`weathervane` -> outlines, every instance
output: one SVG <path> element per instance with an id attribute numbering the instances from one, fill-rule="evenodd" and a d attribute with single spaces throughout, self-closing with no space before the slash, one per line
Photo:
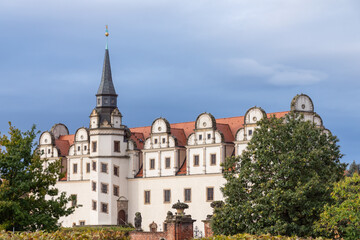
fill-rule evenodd
<path id="1" fill-rule="evenodd" d="M 108 29 L 108 25 L 106 25 L 105 35 L 106 37 L 106 49 L 108 49 L 108 38 L 109 34 Z"/>

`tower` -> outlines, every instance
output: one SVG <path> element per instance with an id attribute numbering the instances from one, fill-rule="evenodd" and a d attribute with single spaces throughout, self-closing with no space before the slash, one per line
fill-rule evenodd
<path id="1" fill-rule="evenodd" d="M 115 225 L 119 222 L 117 204 L 120 197 L 127 197 L 127 184 L 126 180 L 128 169 L 128 156 L 126 152 L 127 146 L 127 139 L 129 136 L 128 128 L 121 123 L 122 116 L 117 107 L 117 96 L 112 79 L 108 44 L 106 44 L 104 61 L 100 85 L 96 95 L 96 106 L 93 110 L 90 116 L 90 127 L 89 131 L 90 139 L 90 157 L 92 169 L 90 179 L 90 195 L 92 203 L 92 210 L 90 216 L 90 225 Z M 126 221 L 126 213 L 125 216 L 123 220 Z M 106 37 L 109 37 L 107 32 Z"/>

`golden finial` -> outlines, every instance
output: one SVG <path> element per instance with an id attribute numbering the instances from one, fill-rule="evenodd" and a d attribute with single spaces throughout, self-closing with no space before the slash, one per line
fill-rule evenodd
<path id="1" fill-rule="evenodd" d="M 109 35 L 108 29 L 108 25 L 106 25 L 106 27 L 105 36 L 108 37 Z"/>

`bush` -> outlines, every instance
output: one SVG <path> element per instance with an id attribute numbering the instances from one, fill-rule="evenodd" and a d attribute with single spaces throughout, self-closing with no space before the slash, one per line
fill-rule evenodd
<path id="1" fill-rule="evenodd" d="M 264 235 L 259 235 L 241 234 L 236 234 L 238 235 L 230 236 L 222 236 L 224 235 L 215 236 L 207 238 L 202 238 L 202 240 L 255 240 L 259 239 L 264 240 L 327 240 L 324 238 L 300 238 L 295 236 L 293 237 L 278 236 Z"/>
<path id="2" fill-rule="evenodd" d="M 134 229 L 129 228 L 109 227 L 104 228 L 98 227 L 93 228 L 91 227 L 81 227 L 77 228 L 65 228 L 51 233 L 42 231 L 32 232 L 19 232 L 14 234 L 11 232 L 0 231 L 0 239 L 3 240 L 12 239 L 10 240 L 33 239 L 43 240 L 48 239 L 58 240 L 73 239 L 94 239 L 98 240 L 103 239 L 113 240 L 111 239 L 125 240 L 129 240 L 128 232 Z"/>

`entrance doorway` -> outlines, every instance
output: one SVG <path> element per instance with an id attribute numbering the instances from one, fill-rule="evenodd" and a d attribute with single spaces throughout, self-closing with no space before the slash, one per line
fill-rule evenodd
<path id="1" fill-rule="evenodd" d="M 124 210 L 120 210 L 118 213 L 118 225 L 126 225 L 126 214 Z"/>

